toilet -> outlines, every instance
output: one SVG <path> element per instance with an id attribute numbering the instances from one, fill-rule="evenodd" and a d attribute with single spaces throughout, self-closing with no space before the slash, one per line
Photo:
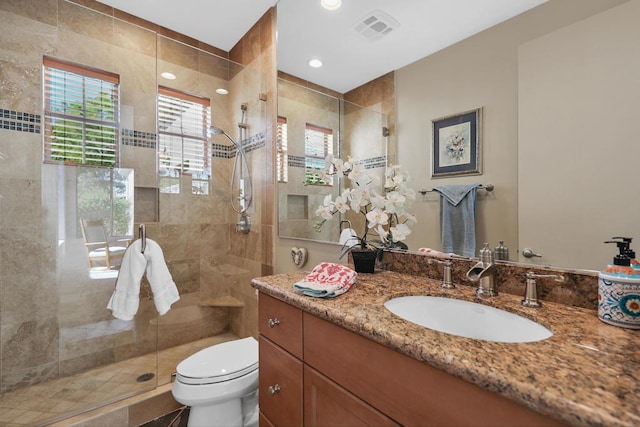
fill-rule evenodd
<path id="1" fill-rule="evenodd" d="M 241 339 L 217 344 L 199 351 L 178 364 L 176 378 L 172 388 L 172 394 L 177 402 L 190 407 L 188 427 L 202 426 L 211 427 L 258 427 L 258 343 L 252 336 Z"/>

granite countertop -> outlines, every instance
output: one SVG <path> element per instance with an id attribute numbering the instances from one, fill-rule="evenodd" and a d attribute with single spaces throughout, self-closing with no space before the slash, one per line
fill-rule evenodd
<path id="1" fill-rule="evenodd" d="M 523 404 L 538 412 L 562 419 L 572 425 L 607 426 L 640 426 L 640 332 L 608 325 L 598 320 L 597 311 L 547 302 L 539 309 L 525 308 L 520 305 L 521 297 L 503 293 L 494 298 L 478 301 L 473 287 L 463 285 L 451 290 L 440 289 L 440 281 L 387 271 L 373 274 L 359 274 L 356 285 L 348 292 L 333 299 L 324 299 L 302 296 L 293 290 L 293 283 L 303 278 L 304 272 L 269 276 L 253 279 L 252 284 L 258 290 L 464 380 Z M 382 306 L 390 298 L 407 295 L 422 295 L 443 296 L 482 303 L 509 311 L 538 322 L 553 331 L 554 335 L 543 341 L 531 343 L 502 343 L 477 340 L 446 334 L 417 325 L 399 318 Z"/>

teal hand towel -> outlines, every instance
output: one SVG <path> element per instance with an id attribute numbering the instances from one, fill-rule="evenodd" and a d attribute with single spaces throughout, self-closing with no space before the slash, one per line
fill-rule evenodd
<path id="1" fill-rule="evenodd" d="M 442 249 L 443 252 L 456 254 L 469 257 L 474 257 L 476 248 L 475 235 L 475 213 L 476 209 L 477 187 L 481 184 L 475 183 L 476 184 L 458 185 L 447 185 L 435 187 L 434 190 L 440 193 L 440 214 Z"/>

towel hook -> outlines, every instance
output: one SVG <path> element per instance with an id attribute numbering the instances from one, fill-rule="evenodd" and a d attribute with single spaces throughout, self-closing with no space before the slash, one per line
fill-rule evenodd
<path id="1" fill-rule="evenodd" d="M 340 229 L 341 233 L 343 229 L 342 227 L 343 223 L 347 223 L 349 227 L 347 228 L 351 229 L 352 227 L 352 225 L 350 221 L 348 220 L 341 220 L 339 224 Z"/>
<path id="2" fill-rule="evenodd" d="M 141 241 L 141 253 L 145 254 L 144 253 L 146 246 L 146 228 L 144 224 L 140 224 L 139 227 L 139 238 Z"/>

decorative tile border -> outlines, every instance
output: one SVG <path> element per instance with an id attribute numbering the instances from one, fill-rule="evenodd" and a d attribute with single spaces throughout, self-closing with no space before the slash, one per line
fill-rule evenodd
<path id="1" fill-rule="evenodd" d="M 364 164 L 365 168 L 366 169 L 383 168 L 387 166 L 387 156 L 381 156 L 362 160 L 356 162 L 356 164 Z M 288 166 L 292 167 L 305 168 L 305 156 L 288 155 Z"/>
<path id="2" fill-rule="evenodd" d="M 242 141 L 242 145 L 245 151 L 246 152 L 250 152 L 263 147 L 266 145 L 266 131 L 262 131 L 247 138 Z M 212 144 L 212 157 L 217 158 L 225 158 L 230 159 L 235 157 L 237 151 L 235 146 L 222 144 Z"/>
<path id="3" fill-rule="evenodd" d="M 387 161 L 388 159 L 386 155 L 385 156 L 381 156 L 365 159 L 357 163 L 364 163 L 365 169 L 367 169 L 382 168 L 387 166 Z"/>
<path id="4" fill-rule="evenodd" d="M 155 149 L 157 145 L 157 137 L 156 133 L 150 132 L 146 132 L 138 131 L 130 129 L 121 129 L 121 144 L 125 145 L 138 147 Z"/>
<path id="5" fill-rule="evenodd" d="M 0 109 L 0 129 L 41 134 L 41 128 L 42 116 L 39 114 L 35 114 L 4 109 Z M 153 132 L 144 132 L 131 129 L 121 129 L 121 145 L 153 149 L 157 148 L 157 134 Z M 266 131 L 264 130 L 243 140 L 242 144 L 246 152 L 250 152 L 254 150 L 262 148 L 266 145 Z M 236 157 L 236 148 L 230 145 L 216 144 L 212 144 L 212 157 L 230 159 Z"/>
<path id="6" fill-rule="evenodd" d="M 0 129 L 1 129 L 32 133 L 41 133 L 41 115 L 4 109 L 0 109 Z"/>

